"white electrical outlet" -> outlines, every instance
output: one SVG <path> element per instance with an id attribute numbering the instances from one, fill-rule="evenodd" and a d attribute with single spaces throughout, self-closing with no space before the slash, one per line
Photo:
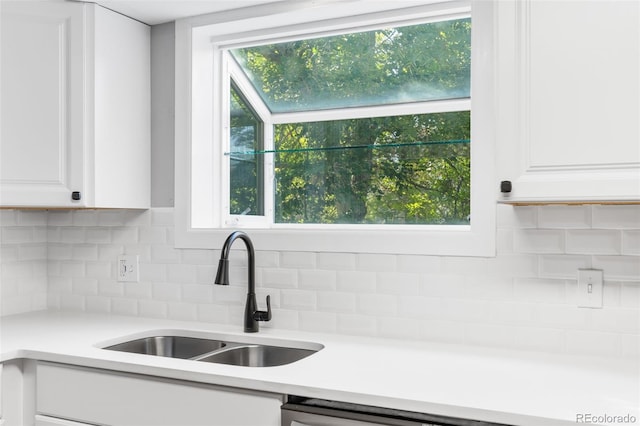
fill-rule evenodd
<path id="1" fill-rule="evenodd" d="M 117 268 L 118 282 L 139 282 L 139 255 L 119 255 L 117 262 Z"/>
<path id="2" fill-rule="evenodd" d="M 603 302 L 603 271 L 594 269 L 578 269 L 578 282 L 577 307 L 598 308 L 602 308 Z"/>

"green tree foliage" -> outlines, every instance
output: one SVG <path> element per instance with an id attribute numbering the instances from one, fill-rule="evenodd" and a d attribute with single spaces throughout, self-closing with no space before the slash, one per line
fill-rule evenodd
<path id="1" fill-rule="evenodd" d="M 275 221 L 283 223 L 437 223 L 450 224 L 465 223 L 470 213 L 470 112 L 457 112 L 281 124 L 274 127 L 276 178 L 276 204 Z M 428 24 L 282 43 L 234 50 L 233 54 L 245 70 L 272 112 L 282 112 L 352 107 L 414 101 L 469 97 L 470 55 L 470 20 L 462 19 Z"/>

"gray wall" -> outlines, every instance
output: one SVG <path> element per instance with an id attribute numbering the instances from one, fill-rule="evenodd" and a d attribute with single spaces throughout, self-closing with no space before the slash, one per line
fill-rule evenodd
<path id="1" fill-rule="evenodd" d="M 175 22 L 151 26 L 151 207 L 174 207 L 174 186 L 175 96 Z"/>

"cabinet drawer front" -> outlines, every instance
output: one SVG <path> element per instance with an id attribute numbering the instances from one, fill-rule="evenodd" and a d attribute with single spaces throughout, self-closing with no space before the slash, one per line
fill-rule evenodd
<path id="1" fill-rule="evenodd" d="M 247 425 L 279 426 L 282 398 L 277 395 L 239 390 L 154 377 L 46 363 L 40 363 L 37 367 L 37 384 L 36 411 L 40 414 L 76 421 L 100 424 L 124 426 L 164 426 Z"/>

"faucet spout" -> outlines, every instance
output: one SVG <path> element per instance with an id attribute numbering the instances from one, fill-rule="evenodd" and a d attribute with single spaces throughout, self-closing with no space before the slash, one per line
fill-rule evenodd
<path id="1" fill-rule="evenodd" d="M 271 318 L 270 296 L 267 296 L 267 311 L 258 311 L 255 291 L 255 251 L 251 240 L 245 232 L 239 231 L 235 231 L 228 236 L 223 245 L 215 280 L 215 284 L 224 285 L 229 285 L 229 256 L 232 245 L 236 239 L 241 239 L 246 246 L 248 258 L 248 288 L 244 316 L 244 332 L 256 332 L 259 330 L 258 321 L 269 321 Z"/>

